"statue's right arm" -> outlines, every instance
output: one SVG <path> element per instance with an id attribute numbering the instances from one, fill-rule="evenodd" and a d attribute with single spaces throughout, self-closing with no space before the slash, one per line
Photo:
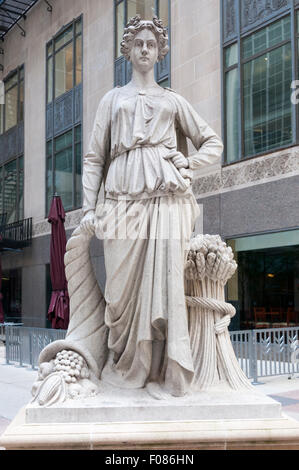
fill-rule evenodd
<path id="1" fill-rule="evenodd" d="M 83 192 L 83 212 L 84 216 L 80 225 L 83 229 L 90 232 L 93 230 L 95 210 L 99 192 L 103 178 L 103 175 L 105 163 L 110 147 L 110 131 L 111 127 L 110 123 L 111 109 L 111 94 L 107 93 L 100 102 L 97 111 L 87 153 L 84 157 L 83 164 L 83 174 L 82 178 Z"/>

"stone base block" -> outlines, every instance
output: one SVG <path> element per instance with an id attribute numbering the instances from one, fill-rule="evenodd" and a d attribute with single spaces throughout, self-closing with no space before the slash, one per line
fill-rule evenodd
<path id="1" fill-rule="evenodd" d="M 0 445 L 9 450 L 144 450 L 285 450 L 299 450 L 299 423 L 283 415 L 276 419 L 240 419 L 189 421 L 185 420 L 167 422 L 163 421 L 154 422 L 88 423 L 75 423 L 29 424 L 25 422 L 25 409 L 24 407 L 0 438 Z"/>
<path id="2" fill-rule="evenodd" d="M 202 391 L 192 395 L 178 398 L 168 396 L 166 400 L 157 400 L 149 396 L 145 389 L 135 390 L 121 390 L 110 386 L 102 383 L 103 390 L 96 397 L 77 400 L 68 400 L 63 403 L 49 407 L 41 407 L 34 404 L 26 406 L 26 423 L 30 424 L 43 423 L 89 423 L 124 422 L 181 421 L 232 419 L 258 419 L 281 418 L 281 404 L 271 398 L 259 393 L 255 389 L 249 390 L 235 391 L 225 386 L 221 385 L 207 391 Z"/>

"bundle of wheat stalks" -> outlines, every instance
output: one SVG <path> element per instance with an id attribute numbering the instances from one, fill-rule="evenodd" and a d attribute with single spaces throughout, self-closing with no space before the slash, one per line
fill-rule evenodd
<path id="1" fill-rule="evenodd" d="M 237 389 L 251 386 L 247 378 L 241 369 L 235 355 L 230 339 L 228 328 L 231 318 L 235 313 L 235 309 L 232 305 L 225 302 L 225 295 L 224 288 L 227 282 L 237 270 L 237 264 L 234 259 L 232 249 L 224 243 L 219 235 L 199 235 L 191 240 L 185 270 L 185 290 L 189 316 L 189 329 L 195 373 L 193 385 L 195 389 L 207 389 L 221 382 L 225 382 L 232 388 Z"/>

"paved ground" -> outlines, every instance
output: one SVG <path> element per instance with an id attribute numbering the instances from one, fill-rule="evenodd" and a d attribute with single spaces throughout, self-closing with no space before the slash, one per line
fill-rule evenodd
<path id="1" fill-rule="evenodd" d="M 31 400 L 31 387 L 37 376 L 37 372 L 29 368 L 19 367 L 11 365 L 6 365 L 5 358 L 5 348 L 0 341 L 0 436 L 15 416 L 19 410 Z M 260 392 L 262 392 L 283 404 L 282 405 L 283 412 L 299 421 L 299 375 L 295 375 L 290 381 L 287 376 L 278 376 L 259 379 L 263 383 L 256 386 Z"/>

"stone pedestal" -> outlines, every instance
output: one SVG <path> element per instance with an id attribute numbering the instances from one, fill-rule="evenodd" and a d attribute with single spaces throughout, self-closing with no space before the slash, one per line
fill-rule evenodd
<path id="1" fill-rule="evenodd" d="M 149 398 L 144 390 L 134 391 L 112 391 L 84 401 L 68 401 L 60 405 L 49 407 L 40 407 L 29 405 L 21 410 L 0 439 L 0 445 L 7 449 L 99 449 L 106 450 L 145 449 L 149 450 L 260 449 L 299 449 L 299 423 L 281 414 L 281 404 L 255 391 L 236 392 L 225 388 L 218 387 L 208 392 L 203 392 L 184 398 L 160 401 Z"/>

